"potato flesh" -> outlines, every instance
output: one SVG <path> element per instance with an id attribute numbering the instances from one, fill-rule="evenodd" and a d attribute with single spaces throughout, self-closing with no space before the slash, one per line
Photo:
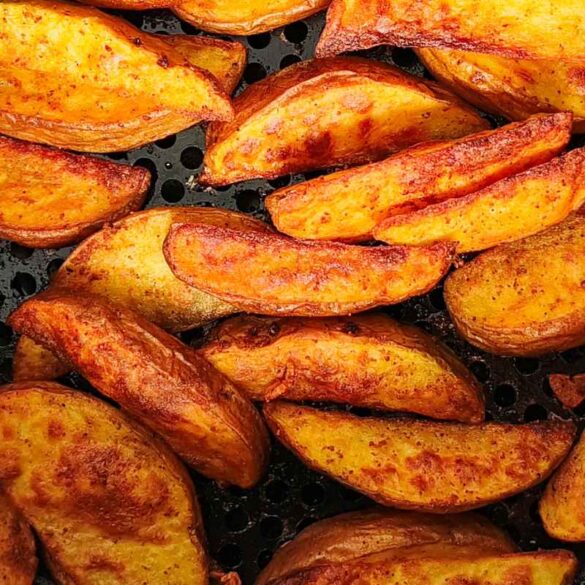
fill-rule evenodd
<path id="1" fill-rule="evenodd" d="M 162 443 L 140 427 L 132 423 L 117 410 L 87 395 L 49 382 L 6 386 L 0 390 L 0 425 L 4 432 L 0 448 L 0 483 L 39 536 L 55 579 L 61 583 L 83 582 L 89 585 L 134 585 L 145 582 L 155 582 L 161 585 L 204 585 L 207 581 L 207 560 L 203 544 L 201 519 L 190 480 L 181 465 Z"/>
<path id="2" fill-rule="evenodd" d="M 276 191 L 266 199 L 265 204 L 277 229 L 293 237 L 308 239 L 359 241 L 372 239 L 373 229 L 386 218 L 444 200 L 465 195 L 506 177 L 547 161 L 560 152 L 570 139 L 571 125 L 571 114 L 558 114 L 551 116 L 536 116 L 528 120 L 454 141 L 415 147 L 399 153 L 383 161 L 357 168 L 345 170 Z"/>
<path id="3" fill-rule="evenodd" d="M 575 433 L 574 424 L 562 422 L 547 422 L 525 425 L 486 423 L 479 425 L 466 425 L 413 420 L 361 418 L 345 413 L 320 411 L 283 402 L 273 402 L 264 407 L 265 418 L 275 435 L 310 467 L 327 474 L 378 502 L 392 507 L 437 513 L 449 513 L 477 508 L 521 492 L 544 480 L 560 463 L 570 449 Z"/>
<path id="4" fill-rule="evenodd" d="M 18 340 L 14 352 L 12 373 L 14 382 L 27 381 L 34 381 L 53 380 L 69 373 L 70 367 L 63 362 L 52 352 L 30 338 L 22 335 Z"/>

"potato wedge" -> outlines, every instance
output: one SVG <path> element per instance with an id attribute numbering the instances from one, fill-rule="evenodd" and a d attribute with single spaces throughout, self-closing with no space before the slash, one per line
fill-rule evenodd
<path id="1" fill-rule="evenodd" d="M 528 237 L 562 221 L 585 203 L 585 148 L 572 150 L 560 157 L 520 174 L 502 180 L 479 191 L 384 220 L 374 230 L 374 238 L 395 245 L 430 245 L 441 241 L 455 242 L 459 253 L 484 250 L 500 244 Z"/>
<path id="2" fill-rule="evenodd" d="M 227 120 L 232 118 L 233 112 L 229 99 L 210 74 L 190 64 L 183 55 L 162 39 L 140 31 L 125 21 L 90 7 L 47 0 L 18 0 L 0 3 L 0 26 L 3 31 L 0 42 L 0 132 L 14 137 L 80 151 L 103 152 L 128 150 L 175 133 L 203 120 Z"/>
<path id="3" fill-rule="evenodd" d="M 270 562 L 263 570 L 254 585 L 264 585 L 269 582 L 280 579 L 297 571 L 319 565 L 333 565 L 357 560 L 364 556 L 395 549 L 439 543 L 478 547 L 491 551 L 502 553 L 516 552 L 516 548 L 508 536 L 481 516 L 471 513 L 447 516 L 441 516 L 379 508 L 372 508 L 338 515 L 315 523 L 306 528 L 291 541 L 276 551 Z"/>
<path id="4" fill-rule="evenodd" d="M 483 110 L 496 114 L 502 115 L 511 120 L 522 120 L 533 114 L 541 112 L 572 112 L 574 116 L 573 132 L 585 133 L 585 99 L 582 67 L 557 59 L 550 61 L 505 58 L 500 56 L 462 51 L 426 48 L 415 51 L 419 57 L 435 77 L 464 99 Z"/>
<path id="5" fill-rule="evenodd" d="M 229 0 L 179 0 L 174 3 L 173 10 L 178 17 L 205 31 L 221 34 L 238 35 L 251 35 L 269 31 L 285 25 L 308 17 L 326 8 L 331 0 L 251 0 L 244 2 Z"/>
<path id="6" fill-rule="evenodd" d="M 78 0 L 84 4 L 88 4 L 104 8 L 130 10 L 145 10 L 161 8 L 169 8 L 176 4 L 176 0 Z"/>
<path id="7" fill-rule="evenodd" d="M 540 234 L 496 248 L 484 253 L 450 275 L 445 284 L 444 295 L 448 310 L 458 331 L 467 341 L 487 351 L 501 355 L 536 356 L 585 344 L 585 217 L 577 216 Z"/>
<path id="8" fill-rule="evenodd" d="M 485 409 L 483 391 L 473 376 L 450 350 L 436 339 L 417 328 L 396 322 L 382 313 L 344 318 L 321 319 L 237 317 L 223 322 L 201 349 L 201 355 L 253 400 L 266 401 L 281 398 L 296 401 L 328 401 L 386 410 L 413 412 L 435 418 L 474 423 L 483 421 Z"/>
<path id="9" fill-rule="evenodd" d="M 12 327 L 41 343 L 72 365 L 98 390 L 121 405 L 125 410 L 165 438 L 174 451 L 191 466 L 212 479 L 248 488 L 256 483 L 263 472 L 268 453 L 267 435 L 258 412 L 227 380 L 192 349 L 129 310 L 115 307 L 95 295 L 53 292 L 40 295 L 24 303 L 9 318 Z"/>
<path id="10" fill-rule="evenodd" d="M 321 316 L 349 314 L 387 304 L 397 303 L 430 290 L 440 281 L 452 263 L 452 246 L 446 243 L 426 248 L 359 247 L 336 243 L 321 243 L 295 240 L 276 234 L 243 231 L 202 224 L 174 224 L 164 244 L 164 254 L 171 269 L 177 277 L 190 285 L 230 303 L 242 310 L 270 315 L 295 316 Z"/>
<path id="11" fill-rule="evenodd" d="M 372 239 L 372 233 L 377 224 L 390 217 L 450 198 L 463 196 L 504 178 L 550 160 L 566 146 L 571 136 L 571 114 L 535 116 L 525 121 L 465 137 L 455 141 L 422 145 L 405 150 L 385 160 L 361 167 L 344 170 L 276 191 L 266 198 L 265 203 L 278 230 L 291 236 L 306 239 L 357 241 Z"/>
<path id="12" fill-rule="evenodd" d="M 585 399 L 585 374 L 581 374 L 574 376 L 570 376 L 562 374 L 551 374 L 548 379 L 554 394 L 567 408 L 575 408 L 581 405 Z"/>
<path id="13" fill-rule="evenodd" d="M 521 492 L 543 481 L 561 462 L 570 450 L 575 434 L 575 426 L 571 422 L 550 421 L 521 425 L 490 423 L 472 425 L 401 419 L 362 418 L 343 412 L 328 412 L 277 401 L 264 405 L 264 414 L 269 426 L 279 440 L 311 468 L 327 474 L 379 503 L 393 507 L 436 513 L 451 513 L 481 507 Z"/>
<path id="14" fill-rule="evenodd" d="M 354 51 L 384 44 L 403 47 L 435 47 L 466 50 L 494 54 L 515 59 L 547 59 L 585 64 L 585 17 L 582 0 L 488 0 L 479 3 L 475 0 L 419 0 L 415 3 L 409 0 L 333 0 L 327 15 L 327 22 L 316 50 L 318 57 L 328 57 L 347 51 Z"/>
<path id="15" fill-rule="evenodd" d="M 0 392 L 0 426 L 3 430 L 3 439 L 0 443 L 0 482 L 15 505 L 34 528 L 42 543 L 49 567 L 57 583 L 98 583 L 102 585 L 136 585 L 140 583 L 156 583 L 160 585 L 207 585 L 208 570 L 201 517 L 191 482 L 184 468 L 161 440 L 126 417 L 116 409 L 86 394 L 70 390 L 57 384 L 39 382 L 4 386 Z"/>
<path id="16" fill-rule="evenodd" d="M 70 367 L 63 362 L 52 352 L 30 338 L 25 336 L 21 336 L 16 343 L 13 360 L 12 369 L 13 379 L 15 382 L 53 380 L 65 375 L 70 371 Z"/>
<path id="17" fill-rule="evenodd" d="M 229 123 L 211 124 L 208 129 L 204 168 L 199 182 L 211 185 L 223 185 L 259 177 L 272 178 L 289 173 L 376 160 L 402 148 L 424 141 L 439 139 L 451 139 L 489 128 L 487 122 L 468 106 L 432 82 L 424 82 L 384 63 L 358 58 L 339 58 L 323 60 L 310 60 L 295 64 L 250 86 L 234 100 L 235 118 Z"/>
<path id="18" fill-rule="evenodd" d="M 114 221 L 140 208 L 144 201 L 150 182 L 149 170 L 139 167 L 132 167 L 82 155 L 71 154 L 55 149 L 0 136 L 0 237 L 33 248 L 55 248 L 78 242 L 99 229 L 107 222 Z"/>

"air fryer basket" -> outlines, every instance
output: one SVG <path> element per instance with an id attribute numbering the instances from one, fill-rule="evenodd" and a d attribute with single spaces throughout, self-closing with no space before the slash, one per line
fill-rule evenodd
<path id="1" fill-rule="evenodd" d="M 210 552 L 225 570 L 237 570 L 246 585 L 250 584 L 275 550 L 315 520 L 369 505 L 367 498 L 309 470 L 280 445 L 274 443 L 270 466 L 264 480 L 255 489 L 248 491 L 235 488 L 222 489 L 213 482 L 193 475 L 204 515 Z M 537 359 L 498 358 L 473 348 L 456 335 L 445 308 L 441 287 L 427 295 L 387 309 L 391 315 L 405 322 L 412 323 L 442 338 L 464 361 L 486 388 L 488 419 L 515 422 L 560 418 L 576 420 L 580 425 L 585 409 L 568 411 L 552 395 L 547 379 L 548 373 L 557 372 L 574 374 L 585 372 L 585 347 Z M 198 186 L 195 180 L 200 170 L 205 135 L 201 128 L 193 128 L 140 149 L 110 157 L 149 168 L 156 178 L 146 207 L 184 205 L 224 207 L 241 211 L 262 219 L 268 219 L 262 199 L 274 189 L 304 179 L 303 174 L 270 181 L 257 180 L 215 190 Z M 72 248 L 53 251 L 32 250 L 0 240 L 0 382 L 9 382 L 15 336 L 3 321 L 21 302 L 45 287 Z M 324 20 L 320 15 L 268 33 L 235 39 L 245 43 L 249 51 L 248 64 L 239 90 L 290 64 L 312 57 Z M 537 504 L 542 491 L 540 487 L 481 510 L 498 525 L 507 530 L 523 550 L 566 546 L 547 537 L 538 516 Z M 194 27 L 181 22 L 167 11 L 125 12 L 121 15 L 147 32 L 200 34 Z M 415 75 L 428 76 L 412 51 L 382 47 L 366 52 L 367 56 L 392 63 Z M 65 384 L 90 390 L 86 382 L 74 374 L 67 377 Z M 206 332 L 196 331 L 181 335 L 186 342 L 197 344 Z M 41 567 L 36 585 L 54 585 L 45 568 Z M 585 546 L 572 546 L 581 559 L 585 563 Z M 576 583 L 585 585 L 585 570 Z M 573 145 L 584 145 L 585 140 L 578 138 Z"/>

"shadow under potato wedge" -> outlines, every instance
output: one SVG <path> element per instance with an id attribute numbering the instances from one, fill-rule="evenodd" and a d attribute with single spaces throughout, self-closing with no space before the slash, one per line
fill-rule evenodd
<path id="1" fill-rule="evenodd" d="M 265 204 L 277 229 L 293 237 L 322 240 L 364 241 L 371 239 L 375 227 L 387 218 L 445 200 L 466 195 L 504 178 L 550 160 L 566 146 L 571 136 L 571 114 L 561 113 L 550 115 L 538 115 L 524 121 L 450 141 L 419 145 L 400 152 L 385 160 L 360 167 L 344 170 L 275 191 L 265 199 Z"/>
<path id="2" fill-rule="evenodd" d="M 277 401 L 266 404 L 263 410 L 266 421 L 276 437 L 309 467 L 330 476 L 381 504 L 397 508 L 442 514 L 464 511 L 490 504 L 519 493 L 545 480 L 570 451 L 575 435 L 575 426 L 572 422 L 550 421 L 520 425 L 489 423 L 474 425 L 405 419 L 386 419 L 364 418 L 343 412 L 329 412 Z"/>
<path id="3" fill-rule="evenodd" d="M 312 319 L 302 318 L 280 319 L 243 316 L 225 320 L 211 335 L 210 340 L 201 347 L 200 354 L 252 400 L 267 401 L 279 398 L 295 401 L 325 401 L 379 409 L 413 412 L 434 418 L 476 423 L 484 419 L 484 398 L 481 386 L 454 354 L 433 337 L 414 327 L 399 323 L 382 314 L 368 314 L 346 318 Z"/>
<path id="4" fill-rule="evenodd" d="M 218 372 L 192 349 L 130 310 L 119 308 L 95 295 L 53 291 L 36 296 L 23 304 L 8 318 L 13 328 L 47 347 L 86 378 L 96 389 L 118 403 L 126 411 L 162 436 L 179 456 L 199 472 L 215 480 L 249 488 L 259 480 L 267 461 L 269 447 L 267 434 L 260 416 L 252 404 L 240 394 L 223 375 Z"/>
<path id="5" fill-rule="evenodd" d="M 489 352 L 501 355 L 526 356 L 538 356 L 554 351 L 561 351 L 585 344 L 585 217 L 577 215 L 535 236 L 500 246 L 485 252 L 451 274 L 445 281 L 444 296 L 448 311 L 458 331 L 468 342 Z"/>
<path id="6" fill-rule="evenodd" d="M 160 585 L 206 585 L 208 581 L 208 561 L 204 546 L 202 520 L 191 481 L 183 467 L 162 441 L 111 406 L 88 395 L 53 383 L 40 382 L 0 387 L 0 426 L 4 431 L 0 447 L 0 483 L 18 509 L 33 527 L 42 544 L 49 569 L 58 583 L 99 583 L 103 585 L 135 585 L 139 583 L 156 583 Z"/>
<path id="7" fill-rule="evenodd" d="M 129 150 L 177 132 L 204 120 L 228 120 L 234 116 L 229 99 L 213 76 L 188 62 L 182 54 L 161 38 L 142 32 L 123 20 L 87 6 L 43 0 L 18 0 L 0 3 L 0 75 L 4 83 L 0 87 L 0 132 L 14 137 L 80 151 L 105 152 Z"/>
<path id="8" fill-rule="evenodd" d="M 420 142 L 456 138 L 489 128 L 489 124 L 470 107 L 451 94 L 432 82 L 421 80 L 387 64 L 355 57 L 302 61 L 251 85 L 234 100 L 235 117 L 230 122 L 209 124 L 203 174 L 199 177 L 202 184 L 218 186 L 255 178 L 274 178 L 286 174 L 346 164 L 355 164 L 377 160 L 393 152 Z"/>

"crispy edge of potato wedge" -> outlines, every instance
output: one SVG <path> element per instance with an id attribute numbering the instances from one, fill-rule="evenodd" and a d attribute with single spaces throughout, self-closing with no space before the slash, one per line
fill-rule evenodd
<path id="1" fill-rule="evenodd" d="M 338 481 L 362 493 L 381 504 L 402 509 L 441 514 L 466 511 L 499 501 L 523 491 L 545 480 L 563 460 L 571 448 L 576 432 L 573 422 L 549 421 L 520 425 L 489 423 L 474 425 L 405 419 L 388 419 L 364 418 L 343 412 L 329 412 L 276 400 L 263 406 L 265 420 L 275 436 L 310 468 L 329 475 Z"/>
<path id="2" fill-rule="evenodd" d="M 412 211 L 443 200 L 463 196 L 483 188 L 497 181 L 545 162 L 558 155 L 570 140 L 572 116 L 569 112 L 549 115 L 536 115 L 526 120 L 451 141 L 419 145 L 403 151 L 387 159 L 361 167 L 344 170 L 275 191 L 264 200 L 276 229 L 286 234 L 298 238 L 325 240 L 360 241 L 371 239 L 375 227 L 387 218 Z"/>
<path id="3" fill-rule="evenodd" d="M 549 383 L 554 394 L 561 402 L 565 406 L 572 409 L 581 405 L 585 399 L 585 374 L 580 374 L 573 376 L 562 374 L 551 374 L 548 378 Z"/>
<path id="4" fill-rule="evenodd" d="M 446 273 L 452 262 L 452 246 L 446 243 L 426 248 L 361 247 L 329 242 L 325 243 L 295 240 L 274 233 L 246 232 L 199 224 L 173 224 L 163 248 L 168 263 L 175 275 L 186 283 L 226 301 L 243 310 L 262 314 L 286 316 L 323 316 L 349 314 L 382 305 L 396 303 L 432 289 Z"/>
<path id="5" fill-rule="evenodd" d="M 98 230 L 105 224 L 119 219 L 141 207 L 146 197 L 151 180 L 150 172 L 145 168 L 120 164 L 89 156 L 69 153 L 51 147 L 28 143 L 0 135 L 0 162 L 3 168 L 0 184 L 3 202 L 0 211 L 0 237 L 31 248 L 51 248 L 65 246 L 78 242 Z M 31 216 L 38 216 L 36 226 L 31 223 Z M 23 216 L 26 220 L 23 226 Z"/>
<path id="6" fill-rule="evenodd" d="M 485 402 L 482 388 L 474 377 L 451 351 L 438 340 L 417 328 L 399 323 L 382 314 L 369 314 L 343 318 L 299 318 L 281 319 L 246 316 L 232 318 L 221 323 L 198 351 L 206 359 L 252 400 L 269 401 L 277 398 L 295 401 L 327 401 L 379 409 L 414 412 L 434 418 L 476 423 L 484 420 Z"/>
<path id="7" fill-rule="evenodd" d="M 261 418 L 253 405 L 221 374 L 191 348 L 128 309 L 115 306 L 95 295 L 54 290 L 45 292 L 27 301 L 11 314 L 8 321 L 13 328 L 47 347 L 66 363 L 70 363 L 99 391 L 118 403 L 125 410 L 166 439 L 171 446 L 188 464 L 212 479 L 249 488 L 258 481 L 267 463 L 269 448 L 268 435 Z"/>

